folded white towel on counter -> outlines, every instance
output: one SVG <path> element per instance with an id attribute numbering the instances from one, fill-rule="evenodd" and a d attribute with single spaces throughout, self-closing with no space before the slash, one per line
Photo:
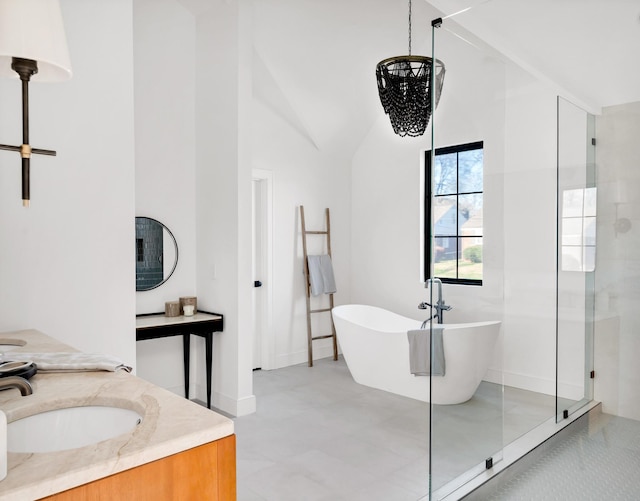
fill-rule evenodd
<path id="1" fill-rule="evenodd" d="M 309 280 L 311 288 L 311 293 L 313 296 L 317 296 L 323 293 L 326 294 L 336 293 L 336 287 L 333 269 L 331 259 L 329 255 L 309 255 L 307 258 L 309 274 Z"/>
<path id="2" fill-rule="evenodd" d="M 114 372 L 118 370 L 123 370 L 131 373 L 132 367 L 126 365 L 120 360 L 112 356 L 101 354 L 91 354 L 79 352 L 26 353 L 12 351 L 4 354 L 4 358 L 8 360 L 21 361 L 30 361 L 35 363 L 39 372 L 74 372 L 97 371 L 107 371 Z"/>

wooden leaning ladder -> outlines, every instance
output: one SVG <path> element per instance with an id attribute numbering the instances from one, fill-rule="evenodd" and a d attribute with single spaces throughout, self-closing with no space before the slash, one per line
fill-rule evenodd
<path id="1" fill-rule="evenodd" d="M 335 328 L 331 314 L 334 304 L 333 293 L 329 293 L 329 308 L 311 309 L 311 288 L 309 275 L 307 241 L 307 235 L 326 235 L 327 254 L 331 257 L 331 246 L 330 215 L 329 208 L 325 208 L 326 226 L 326 231 L 310 231 L 306 229 L 304 208 L 301 204 L 300 209 L 300 217 L 301 221 L 304 262 L 303 266 L 304 270 L 306 289 L 306 303 L 307 323 L 308 345 L 308 366 L 313 368 L 313 349 L 312 344 L 314 340 L 333 338 L 333 359 L 337 361 L 338 357 L 337 339 Z M 326 313 L 329 312 L 331 324 L 331 334 L 313 336 L 312 329 L 311 315 L 318 313 Z"/>

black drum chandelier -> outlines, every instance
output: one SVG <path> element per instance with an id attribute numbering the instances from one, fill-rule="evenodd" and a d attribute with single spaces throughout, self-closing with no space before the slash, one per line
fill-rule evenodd
<path id="1" fill-rule="evenodd" d="M 432 113 L 432 100 L 435 87 L 435 108 L 439 101 L 444 81 L 445 67 L 442 61 L 428 57 L 411 55 L 411 0 L 409 0 L 409 55 L 387 58 L 378 63 L 376 70 L 376 74 L 379 96 L 385 113 L 389 115 L 394 132 L 400 136 L 407 136 L 416 137 L 424 134 Z M 432 26 L 436 27 L 441 24 L 441 18 L 433 21 Z"/>

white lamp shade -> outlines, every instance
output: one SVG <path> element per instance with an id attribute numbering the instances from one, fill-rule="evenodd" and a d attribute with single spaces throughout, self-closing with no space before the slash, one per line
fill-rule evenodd
<path id="1" fill-rule="evenodd" d="M 0 77 L 18 77 L 17 73 L 11 69 L 12 57 L 36 60 L 39 72 L 31 77 L 31 81 L 61 81 L 70 79 L 72 75 L 71 65 L 67 46 L 59 0 L 0 0 Z"/>

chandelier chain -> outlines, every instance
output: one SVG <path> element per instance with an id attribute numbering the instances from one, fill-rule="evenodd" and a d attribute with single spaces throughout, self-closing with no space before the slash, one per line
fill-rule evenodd
<path id="1" fill-rule="evenodd" d="M 412 0 L 409 0 L 408 3 L 409 8 L 408 21 L 408 54 L 411 55 L 412 45 Z"/>

